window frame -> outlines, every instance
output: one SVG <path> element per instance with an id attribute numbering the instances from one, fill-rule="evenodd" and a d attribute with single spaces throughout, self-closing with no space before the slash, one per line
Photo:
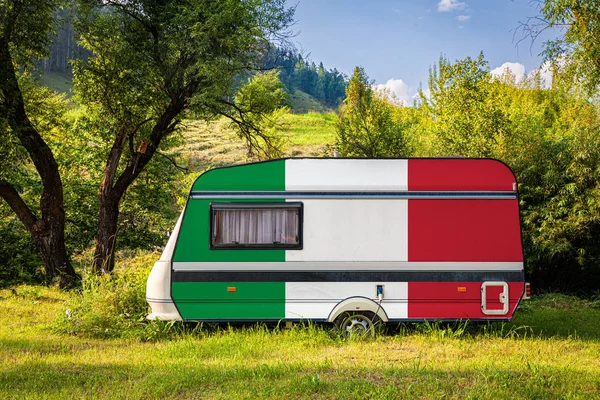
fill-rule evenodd
<path id="1" fill-rule="evenodd" d="M 209 246 L 211 250 L 303 250 L 303 202 L 214 202 L 210 204 L 209 211 L 210 215 L 209 222 Z M 297 213 L 298 233 L 298 240 L 296 244 L 276 243 L 270 244 L 215 244 L 213 235 L 215 219 L 215 210 L 230 210 L 247 209 L 251 210 L 272 209 L 279 209 L 296 209 Z"/>

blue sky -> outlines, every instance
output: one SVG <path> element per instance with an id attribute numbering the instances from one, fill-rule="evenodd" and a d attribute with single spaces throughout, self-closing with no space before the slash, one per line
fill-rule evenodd
<path id="1" fill-rule="evenodd" d="M 502 67 L 506 62 L 517 75 L 537 69 L 543 61 L 539 54 L 542 50 L 542 43 L 549 38 L 549 33 L 532 44 L 529 39 L 517 44 L 522 35 L 520 31 L 516 32 L 520 22 L 537 14 L 537 4 L 529 0 L 298 0 L 296 9 L 294 30 L 299 33 L 292 41 L 315 62 L 323 62 L 327 69 L 335 68 L 350 75 L 355 65 L 361 65 L 376 84 L 386 84 L 402 98 L 409 99 L 416 91 L 420 82 L 426 88 L 429 67 L 437 61 L 442 53 L 451 61 L 471 56 L 476 58 L 482 50 L 492 69 Z M 288 4 L 297 3 L 292 0 Z"/>

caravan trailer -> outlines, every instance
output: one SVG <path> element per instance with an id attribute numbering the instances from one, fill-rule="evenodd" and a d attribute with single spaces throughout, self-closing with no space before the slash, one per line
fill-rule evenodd
<path id="1" fill-rule="evenodd" d="M 149 319 L 196 321 L 312 321 L 335 322 L 347 330 L 368 329 L 376 319 L 386 322 L 436 320 L 510 320 L 525 294 L 524 270 L 517 185 L 514 174 L 504 163 L 491 159 L 334 159 L 291 158 L 213 169 L 201 175 L 193 185 L 186 205 L 159 261 L 154 266 L 147 282 L 147 300 L 152 310 Z"/>

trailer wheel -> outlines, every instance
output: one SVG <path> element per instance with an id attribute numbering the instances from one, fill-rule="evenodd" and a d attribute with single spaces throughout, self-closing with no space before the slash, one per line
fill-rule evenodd
<path id="1" fill-rule="evenodd" d="M 378 319 L 374 313 L 367 311 L 362 312 L 346 312 L 340 315 L 334 322 L 336 326 L 344 336 L 355 336 L 374 335 L 376 332 L 376 326 L 382 324 Z"/>

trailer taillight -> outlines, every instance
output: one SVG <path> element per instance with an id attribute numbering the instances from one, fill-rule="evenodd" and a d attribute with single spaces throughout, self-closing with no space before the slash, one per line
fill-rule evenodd
<path id="1" fill-rule="evenodd" d="M 525 291 L 523 297 L 523 299 L 530 299 L 531 297 L 531 287 L 530 283 L 526 282 L 525 285 Z"/>

